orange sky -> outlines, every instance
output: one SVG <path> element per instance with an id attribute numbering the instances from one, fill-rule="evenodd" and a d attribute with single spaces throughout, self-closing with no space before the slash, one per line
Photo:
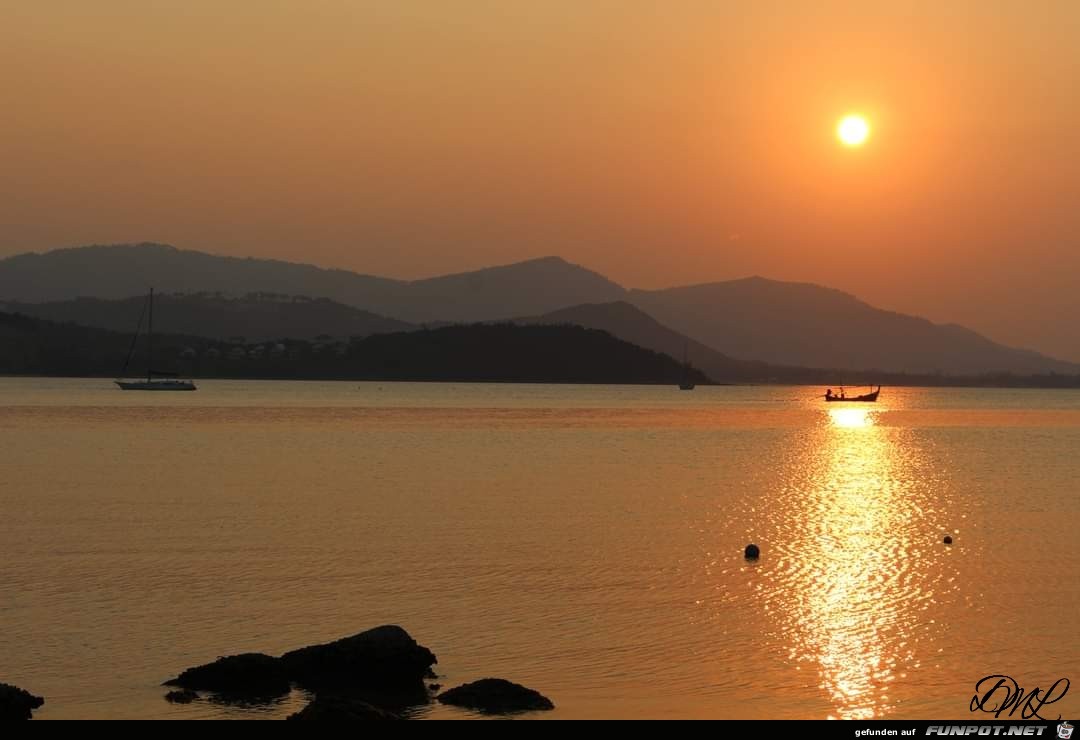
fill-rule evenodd
<path id="1" fill-rule="evenodd" d="M 217 253 L 285 258 L 407 278 L 555 253 L 630 286 L 654 287 L 755 274 L 817 282 L 853 292 L 874 304 L 971 326 L 998 338 L 1080 361 L 1080 2 L 1054 1 L 800 2 L 476 1 L 147 2 L 143 0 L 0 0 L 0 255 L 79 244 L 154 240 Z M 863 111 L 875 127 L 869 143 L 856 151 L 837 146 L 833 126 L 849 110 Z"/>

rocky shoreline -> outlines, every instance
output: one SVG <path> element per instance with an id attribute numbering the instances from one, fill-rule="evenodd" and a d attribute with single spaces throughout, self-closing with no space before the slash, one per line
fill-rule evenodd
<path id="1" fill-rule="evenodd" d="M 0 683 L 0 721 L 7 720 L 28 720 L 32 718 L 32 710 L 39 708 L 44 704 L 44 697 L 36 696 L 21 688 L 4 683 Z"/>
<path id="2" fill-rule="evenodd" d="M 396 625 L 386 625 L 326 643 L 303 647 L 277 656 L 261 653 L 246 653 L 221 657 L 212 662 L 189 668 L 162 684 L 170 689 L 163 698 L 174 705 L 205 701 L 251 705 L 276 702 L 298 687 L 313 696 L 308 706 L 286 718 L 292 720 L 394 720 L 407 718 L 411 712 L 434 701 L 486 714 L 514 714 L 555 709 L 552 701 L 538 692 L 504 679 L 486 678 L 440 692 L 441 684 L 426 682 L 437 677 L 432 668 L 438 663 L 434 653 L 411 637 L 407 631 Z M 31 719 L 33 710 L 43 705 L 44 699 L 14 686 L 0 683 L 0 719 Z"/>

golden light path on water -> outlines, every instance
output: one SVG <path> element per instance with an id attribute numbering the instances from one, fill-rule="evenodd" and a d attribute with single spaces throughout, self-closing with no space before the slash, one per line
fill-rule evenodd
<path id="1" fill-rule="evenodd" d="M 827 409 L 824 422 L 809 433 L 794 455 L 779 508 L 786 520 L 776 523 L 774 540 L 782 555 L 775 569 L 765 572 L 768 608 L 777 624 L 774 640 L 788 652 L 787 659 L 801 671 L 816 671 L 818 687 L 832 709 L 829 718 L 864 719 L 888 716 L 896 711 L 889 688 L 939 648 L 934 641 L 937 625 L 925 613 L 934 603 L 936 590 L 950 586 L 935 521 L 944 504 L 915 436 L 908 430 L 878 425 L 878 411 L 854 405 Z"/>
<path id="2" fill-rule="evenodd" d="M 498 675 L 542 691 L 557 704 L 549 718 L 932 719 L 965 717 L 978 678 L 1005 672 L 1029 691 L 1068 676 L 1075 688 L 1048 716 L 1076 716 L 1080 553 L 1071 534 L 1080 529 L 1080 397 L 1073 391 L 887 388 L 877 403 L 824 403 L 817 388 L 702 387 L 689 394 L 659 387 L 205 381 L 196 393 L 134 399 L 99 379 L 0 378 L 0 441 L 7 455 L 0 483 L 0 584 L 2 678 L 47 697 L 36 718 L 285 718 L 309 699 L 298 690 L 281 703 L 236 706 L 205 699 L 184 705 L 163 702 L 162 680 L 221 655 L 260 651 L 275 654 L 389 623 L 400 624 L 437 654 L 444 686 Z M 471 715 L 437 702 L 418 708 L 415 717 L 454 718 Z M 750 541 L 761 545 L 761 559 L 748 563 L 742 550 Z"/>

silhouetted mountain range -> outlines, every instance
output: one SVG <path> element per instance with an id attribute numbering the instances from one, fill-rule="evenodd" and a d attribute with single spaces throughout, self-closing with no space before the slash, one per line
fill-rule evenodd
<path id="1" fill-rule="evenodd" d="M 778 369 L 759 362 L 736 360 L 665 326 L 634 305 L 624 301 L 609 303 L 579 305 L 548 313 L 541 316 L 514 319 L 519 324 L 577 325 L 602 330 L 639 346 L 679 358 L 686 357 L 691 366 L 699 368 L 716 382 L 743 382 L 775 379 Z"/>
<path id="2" fill-rule="evenodd" d="M 155 298 L 155 328 L 156 332 L 224 339 L 238 337 L 248 341 L 287 339 L 314 339 L 322 335 L 344 338 L 407 330 L 414 327 L 408 323 L 384 317 L 323 298 L 290 297 L 267 294 L 251 294 L 238 298 L 209 294 L 157 294 Z M 133 332 L 146 300 L 145 295 L 122 299 L 78 298 L 73 300 L 41 303 L 0 302 L 1 309 L 58 322 L 71 322 L 123 332 Z"/>
<path id="3" fill-rule="evenodd" d="M 410 323 L 482 321 L 541 313 L 586 302 L 618 300 L 625 290 L 597 274 L 554 257 L 423 280 L 404 281 L 275 260 L 223 257 L 151 243 L 60 249 L 42 254 L 23 254 L 0 260 L 0 300 L 27 302 L 63 301 L 78 297 L 123 298 L 144 294 L 151 286 L 164 293 L 220 293 L 232 295 L 266 293 L 324 298 Z"/>
<path id="4" fill-rule="evenodd" d="M 662 323 L 738 358 L 758 360 L 772 364 L 851 369 L 874 369 L 912 373 L 976 374 L 986 372 L 1039 373 L 1047 372 L 1078 373 L 1080 366 L 1032 352 L 1005 347 L 961 326 L 935 324 L 925 319 L 877 309 L 844 292 L 810 284 L 782 282 L 756 277 L 747 279 L 652 291 L 632 291 L 629 300 Z"/>
<path id="5" fill-rule="evenodd" d="M 668 356 L 632 345 L 603 331 L 575 326 L 553 326 L 501 324 L 472 324 L 382 334 L 345 341 L 313 342 L 296 340 L 242 344 L 175 334 L 154 334 L 154 367 L 194 377 L 502 382 L 676 384 L 682 376 L 682 364 Z M 0 312 L 0 374 L 79 376 L 114 376 L 120 373 L 132 342 L 130 334 Z M 127 373 L 137 376 L 146 370 L 145 346 L 138 343 Z M 692 370 L 689 378 L 698 383 L 710 382 L 704 374 Z"/>
<path id="6" fill-rule="evenodd" d="M 823 367 L 931 374 L 1034 373 L 1078 373 L 1079 365 L 1000 345 L 970 330 L 875 308 L 848 294 L 819 286 L 755 278 L 651 291 L 626 289 L 594 272 L 553 257 L 424 280 L 402 281 L 279 261 L 222 257 L 155 244 L 64 249 L 42 254 L 26 254 L 0 260 L 0 301 L 34 302 L 67 301 L 75 297 L 124 298 L 142 295 L 151 284 L 162 292 L 246 294 L 269 293 L 329 299 L 369 314 L 346 314 L 343 307 L 323 306 L 321 316 L 291 317 L 292 308 L 278 306 L 280 325 L 307 337 L 324 318 L 342 326 L 318 331 L 336 336 L 393 330 L 390 320 L 411 323 L 469 322 L 556 315 L 558 320 L 605 328 L 625 339 L 679 356 L 688 336 L 692 362 L 734 379 L 758 362 L 784 366 Z M 236 331 L 252 337 L 282 336 L 283 332 L 263 325 L 253 310 Z M 197 325 L 208 318 L 202 308 L 173 326 L 202 334 L 225 335 L 226 331 Z M 39 309 L 23 306 L 20 310 L 64 319 L 71 307 Z M 626 310 L 628 302 L 655 320 L 655 326 Z M 613 308 L 582 308 L 588 304 L 618 304 Z M 106 326 L 122 328 L 115 317 Z"/>

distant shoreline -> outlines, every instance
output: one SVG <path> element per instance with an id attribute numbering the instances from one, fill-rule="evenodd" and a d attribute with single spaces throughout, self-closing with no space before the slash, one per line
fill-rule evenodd
<path id="1" fill-rule="evenodd" d="M 210 380 L 263 382 L 393 383 L 521 385 L 561 385 L 652 387 L 678 386 L 674 383 L 656 382 L 585 381 L 453 378 L 441 379 L 420 379 L 396 377 L 363 378 L 347 377 L 246 376 L 242 375 L 213 375 L 209 376 L 184 377 L 196 382 Z M 944 378 L 939 382 L 923 382 L 919 381 L 882 383 L 882 388 L 935 388 L 1025 390 L 1080 390 L 1080 377 L 1061 376 L 1059 385 L 1052 382 L 1039 383 L 1037 378 L 1017 377 L 1013 383 L 985 381 L 976 378 Z M 700 382 L 697 387 L 798 387 L 809 388 L 840 387 L 838 383 L 802 381 L 777 381 L 734 382 Z M 0 379 L 76 379 L 112 381 L 121 377 L 116 375 L 0 373 Z M 842 386 L 846 388 L 870 387 L 867 383 L 853 383 Z M 126 378 L 136 378 L 140 376 L 122 376 Z"/>
<path id="2" fill-rule="evenodd" d="M 683 359 L 621 339 L 607 331 L 573 324 L 532 324 L 494 323 L 445 326 L 340 339 L 324 335 L 314 340 L 290 339 L 250 342 L 238 337 L 229 340 L 166 334 L 144 339 L 114 331 L 0 312 L 0 376 L 45 377 L 140 378 L 152 367 L 156 375 L 172 374 L 193 379 L 369 381 L 389 382 L 498 383 L 677 386 L 684 382 L 699 385 L 800 385 L 824 388 L 861 387 L 1080 388 L 1080 374 L 994 372 L 959 374 L 770 365 L 727 357 L 697 362 L 684 350 Z"/>

